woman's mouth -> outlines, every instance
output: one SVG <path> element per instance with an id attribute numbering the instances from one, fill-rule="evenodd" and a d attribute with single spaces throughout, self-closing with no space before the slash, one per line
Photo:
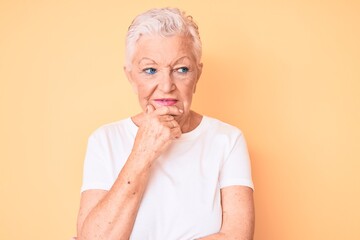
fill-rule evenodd
<path id="1" fill-rule="evenodd" d="M 163 98 L 161 99 L 155 99 L 154 101 L 158 104 L 162 106 L 172 106 L 176 104 L 178 100 L 170 98 Z"/>

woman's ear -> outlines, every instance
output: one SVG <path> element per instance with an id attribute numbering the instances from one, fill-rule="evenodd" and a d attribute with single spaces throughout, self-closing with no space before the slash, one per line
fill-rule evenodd
<path id="1" fill-rule="evenodd" d="M 129 82 L 130 83 L 135 94 L 139 94 L 138 93 L 137 89 L 136 84 L 133 79 L 131 69 L 128 67 L 124 66 L 123 68 L 126 76 Z"/>
<path id="2" fill-rule="evenodd" d="M 196 87 L 198 82 L 200 78 L 202 73 L 203 63 L 199 63 L 201 64 L 198 64 L 198 70 L 196 82 L 194 87 L 193 92 L 194 94 L 196 91 Z"/>

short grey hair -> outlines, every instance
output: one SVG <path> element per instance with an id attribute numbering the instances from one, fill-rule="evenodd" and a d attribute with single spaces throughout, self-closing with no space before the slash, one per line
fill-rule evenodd
<path id="1" fill-rule="evenodd" d="M 197 24 L 194 22 L 192 17 L 184 12 L 176 8 L 153 8 L 137 16 L 130 25 L 127 33 L 126 40 L 125 66 L 131 69 L 131 63 L 138 39 L 143 35 L 158 35 L 166 37 L 177 35 L 189 36 L 193 44 L 193 50 L 196 61 L 199 64 L 201 60 L 202 50 L 202 44 L 201 42 Z"/>

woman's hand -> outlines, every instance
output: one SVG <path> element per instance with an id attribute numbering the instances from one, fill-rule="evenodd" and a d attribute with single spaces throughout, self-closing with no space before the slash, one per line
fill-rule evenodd
<path id="1" fill-rule="evenodd" d="M 151 105 L 147 105 L 147 111 L 144 118 L 140 125 L 135 141 L 132 153 L 138 155 L 148 158 L 149 156 L 153 161 L 160 156 L 170 145 L 173 140 L 180 137 L 182 133 L 180 126 L 173 116 L 182 115 L 183 111 L 174 106 L 166 106 L 156 109 Z"/>

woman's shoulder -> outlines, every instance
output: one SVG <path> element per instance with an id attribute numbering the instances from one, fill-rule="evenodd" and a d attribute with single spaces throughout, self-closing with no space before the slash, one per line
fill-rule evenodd
<path id="1" fill-rule="evenodd" d="M 91 134 L 90 137 L 110 137 L 116 135 L 127 133 L 131 135 L 136 134 L 137 129 L 136 125 L 132 122 L 131 117 L 112 122 L 104 124 L 95 129 Z"/>
<path id="2" fill-rule="evenodd" d="M 215 143 L 216 146 L 222 146 L 229 151 L 239 140 L 243 140 L 244 136 L 242 132 L 239 128 L 224 121 L 211 117 L 205 116 L 203 117 L 204 125 L 203 130 L 200 139 L 209 143 Z"/>
<path id="3" fill-rule="evenodd" d="M 209 131 L 211 129 L 215 132 L 219 134 L 234 135 L 242 135 L 242 131 L 237 127 L 228 123 L 213 117 L 208 116 L 204 116 L 203 119 L 204 123 L 207 127 Z"/>

